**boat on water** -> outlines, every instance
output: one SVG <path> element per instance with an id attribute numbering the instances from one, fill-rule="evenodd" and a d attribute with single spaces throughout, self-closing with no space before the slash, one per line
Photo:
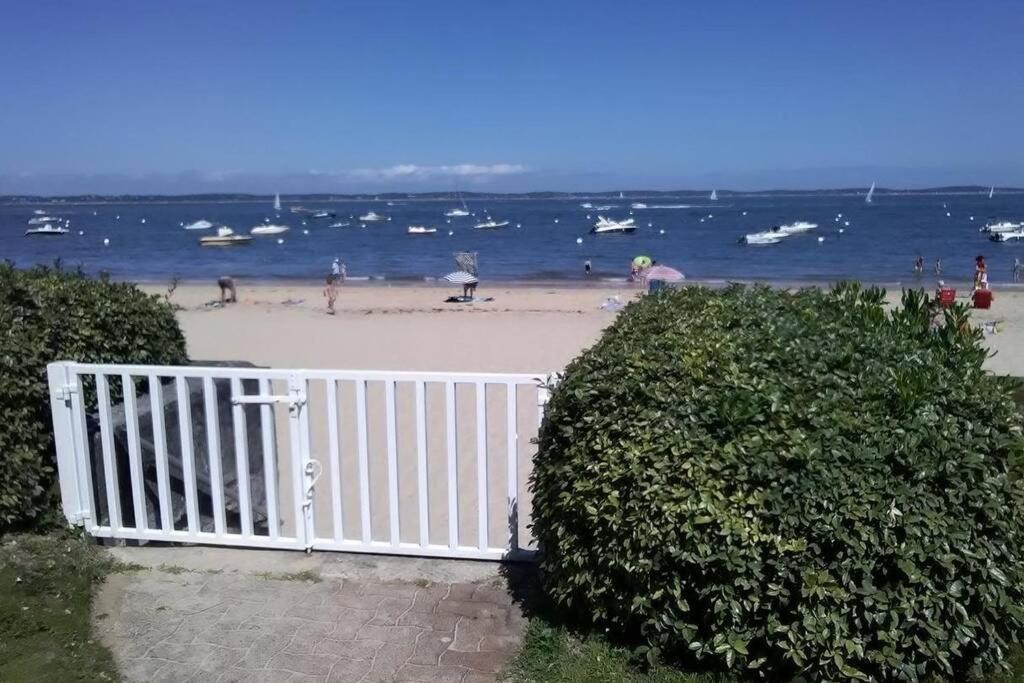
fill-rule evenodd
<path id="1" fill-rule="evenodd" d="M 27 224 L 31 226 L 49 224 L 61 222 L 61 219 L 56 217 L 43 214 L 37 214 L 27 220 Z"/>
<path id="2" fill-rule="evenodd" d="M 334 212 L 324 211 L 322 210 L 313 212 L 308 216 L 312 219 L 331 219 L 336 218 L 336 214 Z"/>
<path id="3" fill-rule="evenodd" d="M 666 205 L 646 205 L 642 208 L 655 209 L 683 209 L 692 208 L 692 205 L 684 204 L 670 204 Z"/>
<path id="4" fill-rule="evenodd" d="M 250 235 L 275 235 L 285 233 L 289 231 L 291 227 L 284 225 L 272 224 L 256 225 L 250 231 Z"/>
<path id="5" fill-rule="evenodd" d="M 302 206 L 294 206 L 290 208 L 290 212 L 295 214 L 306 215 L 312 213 L 310 210 Z"/>
<path id="6" fill-rule="evenodd" d="M 793 223 L 779 226 L 776 231 L 778 233 L 785 236 L 793 235 L 803 233 L 818 228 L 817 224 L 804 221 L 797 221 Z"/>
<path id="7" fill-rule="evenodd" d="M 869 204 L 873 202 L 873 194 L 875 190 L 876 185 L 873 181 L 865 197 L 865 203 Z"/>
<path id="8" fill-rule="evenodd" d="M 204 219 L 201 219 L 185 225 L 184 228 L 186 230 L 202 230 L 209 229 L 214 227 L 214 223 Z"/>
<path id="9" fill-rule="evenodd" d="M 739 239 L 739 243 L 750 245 L 766 245 L 779 243 L 786 235 L 779 233 L 776 228 L 771 230 L 749 234 L 744 236 Z"/>
<path id="10" fill-rule="evenodd" d="M 236 234 L 230 227 L 222 226 L 217 229 L 217 234 L 215 235 L 201 237 L 198 243 L 202 246 L 238 246 L 248 244 L 253 240 L 253 236 Z"/>
<path id="11" fill-rule="evenodd" d="M 631 233 L 638 229 L 633 218 L 620 221 L 611 220 L 599 215 L 597 221 L 591 229 L 591 234 L 614 234 Z"/>
<path id="12" fill-rule="evenodd" d="M 38 215 L 46 215 L 46 211 L 41 209 L 35 209 L 37 210 L 33 210 L 33 214 Z"/>
<path id="13" fill-rule="evenodd" d="M 421 226 L 408 226 L 407 230 L 407 234 L 412 235 L 433 235 L 437 233 L 437 229 L 429 227 Z"/>
<path id="14" fill-rule="evenodd" d="M 57 225 L 45 224 L 44 226 L 27 229 L 24 236 L 57 236 L 66 234 L 70 232 L 67 228 Z"/>
<path id="15" fill-rule="evenodd" d="M 443 214 L 447 217 L 462 217 L 469 216 L 470 213 L 466 204 L 460 193 L 457 190 L 456 194 L 461 206 L 450 209 Z"/>
<path id="16" fill-rule="evenodd" d="M 710 195 L 709 199 L 712 201 L 716 201 L 718 200 L 717 191 L 716 189 L 713 189 Z"/>
<path id="17" fill-rule="evenodd" d="M 996 233 L 1013 232 L 1024 229 L 1024 222 L 1017 222 L 1005 221 L 997 221 L 989 223 L 980 228 L 979 232 L 994 234 Z"/>
<path id="18" fill-rule="evenodd" d="M 282 208 L 281 202 L 279 194 L 275 194 L 275 197 L 273 207 L 276 212 L 281 212 Z"/>
<path id="19" fill-rule="evenodd" d="M 618 207 L 615 205 L 597 205 L 592 207 L 593 210 L 598 211 L 606 211 L 611 210 Z"/>
<path id="20" fill-rule="evenodd" d="M 649 206 L 645 203 L 639 202 L 635 202 L 631 204 L 631 208 L 634 209 L 647 209 L 648 207 Z"/>
<path id="21" fill-rule="evenodd" d="M 371 211 L 364 215 L 359 216 L 359 220 L 365 222 L 378 222 L 388 220 L 385 216 L 378 214 L 373 211 Z"/>
<path id="22" fill-rule="evenodd" d="M 1024 228 L 1012 231 L 998 232 L 990 234 L 989 239 L 995 242 L 1019 241 L 1024 240 Z"/>
<path id="23" fill-rule="evenodd" d="M 590 209 L 594 208 L 593 204 L 590 202 L 585 202 L 580 204 L 580 207 L 586 209 Z"/>
<path id="24" fill-rule="evenodd" d="M 994 194 L 994 186 L 991 186 L 988 195 L 988 199 L 992 199 Z"/>
<path id="25" fill-rule="evenodd" d="M 506 227 L 510 224 L 508 220 L 498 221 L 488 218 L 486 221 L 475 224 L 473 229 L 498 229 Z"/>
<path id="26" fill-rule="evenodd" d="M 348 227 L 352 224 L 349 222 L 336 222 L 331 224 L 327 227 L 334 228 L 341 228 Z"/>

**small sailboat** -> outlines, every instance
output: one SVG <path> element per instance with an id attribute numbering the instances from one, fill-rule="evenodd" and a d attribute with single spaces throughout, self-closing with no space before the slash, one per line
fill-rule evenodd
<path id="1" fill-rule="evenodd" d="M 865 203 L 871 204 L 873 200 L 873 195 L 876 185 L 873 181 L 866 195 L 865 199 Z"/>
<path id="2" fill-rule="evenodd" d="M 716 189 L 713 189 L 710 195 L 709 199 L 712 201 L 716 201 L 718 200 L 717 191 Z"/>
<path id="3" fill-rule="evenodd" d="M 66 228 L 58 225 L 45 224 L 44 226 L 27 229 L 24 236 L 57 236 L 66 234 L 70 231 Z"/>
<path id="4" fill-rule="evenodd" d="M 992 199 L 994 194 L 994 186 L 991 186 L 988 195 L 988 199 Z"/>
<path id="5" fill-rule="evenodd" d="M 254 226 L 250 231 L 250 235 L 276 235 L 284 233 L 290 230 L 289 226 L 283 225 L 265 224 L 263 225 Z"/>
<path id="6" fill-rule="evenodd" d="M 407 230 L 407 234 L 412 235 L 433 235 L 437 233 L 437 229 L 429 227 L 421 226 L 408 226 Z"/>
<path id="7" fill-rule="evenodd" d="M 446 211 L 444 215 L 447 217 L 462 217 L 471 215 L 465 202 L 461 197 L 461 193 L 457 192 L 457 199 L 461 202 L 461 207 L 456 207 Z"/>
<path id="8" fill-rule="evenodd" d="M 281 212 L 282 208 L 281 202 L 279 194 L 275 194 L 275 198 L 273 206 L 275 212 Z"/>
<path id="9" fill-rule="evenodd" d="M 597 235 L 602 234 L 632 233 L 638 228 L 635 224 L 635 220 L 631 218 L 620 221 L 611 220 L 599 215 L 597 221 L 592 228 L 590 232 Z"/>
<path id="10" fill-rule="evenodd" d="M 621 191 L 620 190 L 618 198 L 620 199 L 624 199 L 624 193 Z"/>
<path id="11" fill-rule="evenodd" d="M 199 241 L 201 246 L 233 246 L 249 244 L 254 238 L 247 235 L 237 235 L 230 227 L 222 226 L 217 229 L 217 235 L 201 237 Z"/>

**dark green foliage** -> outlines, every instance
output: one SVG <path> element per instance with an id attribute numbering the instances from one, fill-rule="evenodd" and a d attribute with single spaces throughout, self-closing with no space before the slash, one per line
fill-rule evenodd
<path id="1" fill-rule="evenodd" d="M 909 291 L 896 311 L 885 312 L 882 291 L 843 286 L 831 292 L 736 287 L 721 291 L 692 288 L 651 296 L 628 307 L 598 343 L 571 364 L 551 397 L 532 480 L 535 533 L 544 548 L 545 587 L 556 601 L 620 636 L 637 638 L 665 658 L 698 660 L 773 680 L 800 675 L 812 680 L 961 677 L 999 664 L 1022 635 L 1024 594 L 1024 492 L 1013 468 L 1024 451 L 1020 416 L 1010 395 L 1010 382 L 984 373 L 981 335 L 967 324 L 967 311 L 959 307 L 936 316 L 926 295 Z"/>
<path id="2" fill-rule="evenodd" d="M 113 363 L 179 363 L 186 360 L 185 342 L 170 305 L 127 284 L 93 280 L 77 273 L 45 268 L 18 270 L 9 264 L 0 265 L 0 530 L 35 524 L 56 508 L 57 502 L 53 497 L 55 470 L 52 437 L 52 426 L 45 364 L 58 360 Z"/>

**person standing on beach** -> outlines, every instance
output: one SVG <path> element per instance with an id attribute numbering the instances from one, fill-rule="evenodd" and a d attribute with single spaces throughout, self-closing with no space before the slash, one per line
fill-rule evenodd
<path id="1" fill-rule="evenodd" d="M 937 277 L 942 275 L 942 265 L 941 258 L 936 258 L 935 263 L 934 269 L 934 273 Z"/>
<path id="2" fill-rule="evenodd" d="M 233 278 L 229 276 L 223 276 L 218 279 L 218 285 L 220 289 L 220 303 L 223 305 L 227 303 L 237 303 L 237 294 Z"/>
<path id="3" fill-rule="evenodd" d="M 337 281 L 334 273 L 326 278 L 326 282 L 323 294 L 327 300 L 327 314 L 331 315 L 335 315 L 335 304 L 337 297 L 337 288 L 336 283 Z"/>
<path id="4" fill-rule="evenodd" d="M 1021 261 L 1019 257 L 1015 257 L 1013 268 L 1013 281 L 1016 283 L 1021 281 L 1022 272 L 1024 272 L 1024 265 Z"/>
<path id="5" fill-rule="evenodd" d="M 592 265 L 590 259 L 586 259 L 584 263 L 584 272 L 586 277 L 590 277 L 592 273 Z"/>
<path id="6" fill-rule="evenodd" d="M 331 269 L 331 278 L 334 280 L 338 280 L 341 275 L 341 264 L 339 258 L 335 258 L 332 264 Z"/>
<path id="7" fill-rule="evenodd" d="M 976 266 L 974 280 L 974 286 L 975 290 L 980 289 L 987 289 L 988 285 L 987 266 L 983 255 L 978 255 L 976 258 Z"/>
<path id="8" fill-rule="evenodd" d="M 924 263 L 924 259 L 922 255 L 918 255 L 914 262 L 913 268 L 915 275 L 919 276 L 923 273 Z"/>

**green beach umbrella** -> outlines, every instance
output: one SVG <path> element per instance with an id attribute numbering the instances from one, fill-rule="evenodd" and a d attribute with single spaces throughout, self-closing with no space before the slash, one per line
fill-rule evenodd
<path id="1" fill-rule="evenodd" d="M 642 256 L 637 256 L 633 259 L 632 264 L 639 268 L 644 268 L 652 266 L 652 260 L 649 256 L 641 255 Z"/>

